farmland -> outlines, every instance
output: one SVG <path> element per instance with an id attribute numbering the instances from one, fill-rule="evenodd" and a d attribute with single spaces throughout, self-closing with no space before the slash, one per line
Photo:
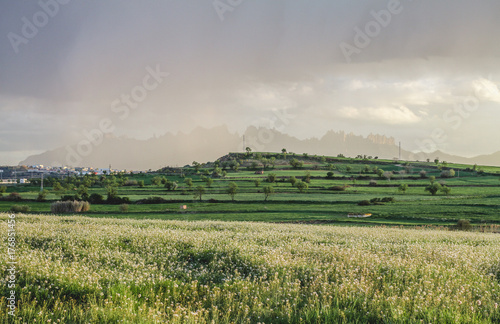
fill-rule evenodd
<path id="1" fill-rule="evenodd" d="M 468 219 L 474 226 L 500 224 L 500 168 L 450 164 L 445 162 L 411 162 L 357 158 L 329 157 L 268 153 L 232 153 L 214 162 L 199 163 L 181 168 L 167 168 L 153 172 L 134 174 L 121 173 L 109 175 L 72 177 L 58 180 L 57 188 L 51 183 L 45 185 L 45 198 L 38 202 L 39 186 L 36 182 L 32 185 L 9 186 L 0 203 L 0 211 L 9 211 L 13 205 L 27 205 L 30 213 L 51 214 L 50 204 L 61 199 L 84 199 L 93 194 L 102 195 L 103 201 L 91 203 L 91 209 L 84 214 L 90 217 L 106 217 L 148 219 L 286 222 L 318 222 L 342 225 L 346 224 L 426 225 L 451 226 L 461 219 Z M 109 190 L 115 196 L 128 199 L 126 210 L 120 207 L 120 200 L 108 203 Z M 433 183 L 450 191 L 439 190 L 433 195 L 424 189 Z M 360 214 L 371 213 L 371 218 L 348 218 L 347 214 Z M 13 201 L 7 197 L 16 191 L 21 201 Z M 230 184 L 236 187 L 234 195 L 227 194 Z M 272 187 L 272 192 L 267 197 L 264 193 L 265 187 Z M 202 191 L 201 197 L 195 193 L 200 186 Z M 301 163 L 294 167 L 292 160 Z M 390 202 L 380 202 L 385 197 Z M 452 170 L 453 176 L 445 175 Z"/>

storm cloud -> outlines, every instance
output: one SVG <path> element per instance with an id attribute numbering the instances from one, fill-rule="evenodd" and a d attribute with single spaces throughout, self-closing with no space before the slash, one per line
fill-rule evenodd
<path id="1" fill-rule="evenodd" d="M 274 110 L 284 110 L 292 117 L 281 131 L 302 138 L 321 136 L 330 129 L 347 131 L 363 135 L 377 133 L 395 137 L 408 151 L 439 149 L 468 156 L 500 150 L 500 143 L 494 141 L 500 134 L 497 121 L 500 116 L 500 43 L 494 38 L 500 29 L 498 1 L 326 1 L 268 1 L 260 0 L 180 1 L 97 1 L 41 0 L 36 1 L 5 1 L 0 4 L 0 138 L 1 164 L 15 164 L 28 155 L 76 142 L 82 138 L 82 132 L 97 128 L 103 119 L 112 120 L 114 135 L 143 139 L 168 132 L 189 131 L 199 126 L 211 127 L 226 124 L 231 130 L 241 132 L 249 125 L 273 126 Z M 152 89 L 143 88 L 149 69 L 157 69 L 168 75 Z M 118 109 L 119 105 L 129 107 L 127 115 Z"/>

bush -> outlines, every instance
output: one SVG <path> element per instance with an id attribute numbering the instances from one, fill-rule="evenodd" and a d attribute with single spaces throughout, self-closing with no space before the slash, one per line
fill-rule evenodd
<path id="1" fill-rule="evenodd" d="M 81 212 L 85 212 L 90 210 L 90 203 L 85 201 L 79 201 L 76 200 L 72 201 L 58 201 L 51 204 L 51 212 L 54 213 L 66 213 Z"/>
<path id="2" fill-rule="evenodd" d="M 343 185 L 345 186 L 333 186 L 329 188 L 329 190 L 338 191 L 344 191 L 350 186 Z"/>
<path id="3" fill-rule="evenodd" d="M 104 202 L 104 200 L 103 196 L 97 193 L 93 193 L 89 196 L 88 201 L 92 204 L 100 204 Z"/>
<path id="4" fill-rule="evenodd" d="M 358 205 L 363 206 L 368 206 L 372 203 L 369 202 L 371 201 L 365 200 L 361 201 L 358 203 Z"/>
<path id="5" fill-rule="evenodd" d="M 149 198 L 139 200 L 138 199 L 137 204 L 160 204 L 165 203 L 168 201 L 161 197 L 147 197 Z"/>
<path id="6" fill-rule="evenodd" d="M 32 209 L 27 205 L 13 205 L 10 209 L 11 212 L 21 213 L 25 213 L 30 211 Z"/>
<path id="7" fill-rule="evenodd" d="M 377 186 L 377 181 L 373 180 L 370 180 L 369 185 L 372 186 Z"/>
<path id="8" fill-rule="evenodd" d="M 128 180 L 122 185 L 125 186 L 136 186 L 138 185 L 138 181 L 136 180 Z"/>
<path id="9" fill-rule="evenodd" d="M 65 195 L 61 197 L 61 201 L 69 201 L 80 200 L 80 197 L 77 195 Z"/>
<path id="10" fill-rule="evenodd" d="M 456 227 L 458 230 L 469 231 L 472 229 L 472 225 L 471 225 L 470 221 L 462 219 L 458 221 Z"/>
<path id="11" fill-rule="evenodd" d="M 330 171 L 328 173 L 327 171 L 327 176 L 325 176 L 329 179 L 335 178 L 334 177 L 334 172 Z"/>
<path id="12" fill-rule="evenodd" d="M 13 192 L 9 194 L 5 199 L 5 200 L 12 201 L 22 201 L 22 199 L 19 193 L 15 192 Z"/>
<path id="13" fill-rule="evenodd" d="M 455 171 L 452 169 L 448 170 L 446 170 L 441 172 L 441 177 L 446 178 L 450 178 L 455 176 Z"/>
<path id="14" fill-rule="evenodd" d="M 129 209 L 129 205 L 127 204 L 121 204 L 119 209 L 120 209 L 121 212 L 127 212 Z"/>
<path id="15" fill-rule="evenodd" d="M 108 197 L 106 200 L 106 203 L 109 204 L 126 204 L 130 203 L 130 199 L 127 197 L 109 196 Z"/>
<path id="16" fill-rule="evenodd" d="M 44 202 L 46 199 L 46 197 L 48 193 L 46 190 L 44 190 L 40 192 L 39 193 L 36 199 L 39 202 Z"/>
<path id="17" fill-rule="evenodd" d="M 396 202 L 396 199 L 393 197 L 385 197 L 381 199 L 381 202 L 387 202 L 392 203 Z"/>

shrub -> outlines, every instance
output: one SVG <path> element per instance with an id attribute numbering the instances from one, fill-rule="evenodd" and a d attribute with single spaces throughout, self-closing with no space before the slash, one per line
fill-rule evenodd
<path id="1" fill-rule="evenodd" d="M 80 200 L 80 197 L 77 195 L 65 195 L 61 197 L 61 201 L 69 201 Z"/>
<path id="2" fill-rule="evenodd" d="M 370 201 L 366 200 L 362 200 L 364 201 L 361 201 L 357 204 L 361 206 L 366 206 L 370 205 Z"/>
<path id="3" fill-rule="evenodd" d="M 393 197 L 385 197 L 381 199 L 381 202 L 388 202 L 392 203 L 396 202 L 396 199 Z"/>
<path id="4" fill-rule="evenodd" d="M 471 225 L 470 221 L 462 219 L 458 221 L 456 227 L 459 230 L 468 231 L 472 229 L 472 225 Z"/>
<path id="5" fill-rule="evenodd" d="M 350 186 L 343 185 L 345 186 L 333 186 L 329 188 L 329 190 L 336 191 L 344 191 Z"/>
<path id="6" fill-rule="evenodd" d="M 90 203 L 85 201 L 79 201 L 76 200 L 72 201 L 58 201 L 51 204 L 51 212 L 54 213 L 67 213 L 82 212 L 89 211 L 90 209 Z"/>
<path id="7" fill-rule="evenodd" d="M 377 181 L 373 180 L 370 180 L 369 185 L 372 186 L 377 186 Z"/>
<path id="8" fill-rule="evenodd" d="M 125 186 L 136 186 L 138 185 L 138 181 L 136 180 L 128 180 L 122 185 Z"/>
<path id="9" fill-rule="evenodd" d="M 9 194 L 5 199 L 5 200 L 12 201 L 21 201 L 22 199 L 19 193 L 15 192 L 13 192 Z"/>
<path id="10" fill-rule="evenodd" d="M 38 202 L 42 202 L 45 201 L 46 197 L 48 193 L 46 190 L 41 190 L 43 191 L 40 191 L 36 199 Z"/>
<path id="11" fill-rule="evenodd" d="M 160 204 L 165 203 L 168 201 L 161 197 L 147 197 L 149 198 L 139 200 L 138 199 L 137 204 Z"/>
<path id="12" fill-rule="evenodd" d="M 130 203 L 130 199 L 127 197 L 109 196 L 108 197 L 106 200 L 106 203 L 109 204 L 126 204 Z"/>
<path id="13" fill-rule="evenodd" d="M 441 177 L 446 178 L 450 178 L 455 176 L 455 171 L 452 169 L 448 170 L 446 170 L 441 172 Z"/>
<path id="14" fill-rule="evenodd" d="M 121 204 L 119 209 L 120 209 L 121 212 L 127 212 L 129 208 L 129 205 L 127 204 Z"/>
<path id="15" fill-rule="evenodd" d="M 30 211 L 31 208 L 27 205 L 13 205 L 10 209 L 11 212 L 21 213 L 25 213 Z"/>
<path id="16" fill-rule="evenodd" d="M 104 202 L 104 200 L 103 196 L 97 193 L 93 193 L 89 196 L 88 201 L 89 202 L 93 204 L 100 204 Z"/>

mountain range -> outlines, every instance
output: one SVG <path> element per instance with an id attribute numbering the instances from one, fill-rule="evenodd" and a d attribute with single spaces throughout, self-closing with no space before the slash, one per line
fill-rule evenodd
<path id="1" fill-rule="evenodd" d="M 270 152 L 280 152 L 284 147 L 288 152 L 335 156 L 341 154 L 352 157 L 363 155 L 391 159 L 399 156 L 399 149 L 393 138 L 382 135 L 370 135 L 365 137 L 342 131 L 328 131 L 322 138 L 299 139 L 274 129 L 248 127 L 242 136 L 237 133 L 230 132 L 226 126 L 220 126 L 208 129 L 199 127 L 188 133 L 167 134 L 145 140 L 140 140 L 110 135 L 104 136 L 101 141 L 88 142 L 62 147 L 39 154 L 30 156 L 18 164 L 23 165 L 36 165 L 96 167 L 107 167 L 111 165 L 113 169 L 140 170 L 157 169 L 167 166 L 182 166 L 196 161 L 201 162 L 212 161 L 230 152 L 240 152 L 249 146 L 253 151 Z M 405 150 L 401 150 L 401 158 L 413 160 L 418 159 L 423 160 L 428 158 L 432 160 L 438 158 L 442 161 L 483 165 L 500 165 L 500 152 L 469 158 L 451 155 L 438 151 L 430 153 L 421 153 L 415 154 Z"/>

